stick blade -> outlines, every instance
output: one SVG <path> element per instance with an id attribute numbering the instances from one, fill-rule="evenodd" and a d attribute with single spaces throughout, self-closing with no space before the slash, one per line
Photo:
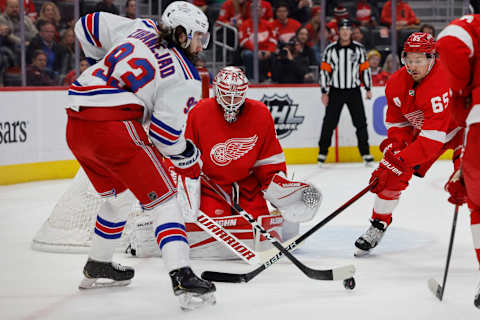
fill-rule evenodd
<path id="1" fill-rule="evenodd" d="M 343 280 L 347 279 L 352 278 L 355 273 L 356 270 L 354 265 L 347 265 L 345 266 L 332 269 L 332 280 Z"/>
<path id="2" fill-rule="evenodd" d="M 217 282 L 238 283 L 247 282 L 247 280 L 244 276 L 244 274 L 227 273 L 221 272 L 209 271 L 205 271 L 201 273 L 201 278 L 205 280 Z"/>
<path id="3" fill-rule="evenodd" d="M 428 280 L 428 286 L 431 292 L 441 301 L 442 299 L 442 289 L 441 285 L 434 279 L 432 278 Z"/>

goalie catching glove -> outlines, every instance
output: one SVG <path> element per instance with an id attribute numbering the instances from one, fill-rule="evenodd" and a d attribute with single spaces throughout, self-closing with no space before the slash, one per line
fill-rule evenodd
<path id="1" fill-rule="evenodd" d="M 194 179 L 196 179 L 200 176 L 202 163 L 201 158 L 201 152 L 191 141 L 187 139 L 186 142 L 186 147 L 184 151 L 180 154 L 176 155 L 168 155 L 168 157 L 171 161 L 174 166 L 174 171 L 180 175 Z"/>
<path id="2" fill-rule="evenodd" d="M 320 205 L 322 197 L 320 191 L 310 184 L 290 180 L 285 177 L 283 173 L 276 173 L 273 177 L 267 189 L 263 191 L 264 193 L 264 198 L 277 208 L 285 219 L 290 222 L 306 222 L 313 219 Z"/>

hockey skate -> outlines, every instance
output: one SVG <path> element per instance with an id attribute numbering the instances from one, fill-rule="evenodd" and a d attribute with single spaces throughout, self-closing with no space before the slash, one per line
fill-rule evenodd
<path id="1" fill-rule="evenodd" d="M 474 305 L 478 308 L 480 309 L 480 281 L 479 284 L 478 284 L 475 292 Z"/>
<path id="2" fill-rule="evenodd" d="M 381 240 L 388 226 L 387 226 L 386 222 L 376 219 L 372 219 L 374 220 L 370 220 L 371 225 L 363 235 L 356 240 L 355 245 L 358 249 L 353 255 L 357 257 L 363 256 L 369 253 L 372 248 L 376 247 Z"/>
<path id="3" fill-rule="evenodd" d="M 79 285 L 79 289 L 88 289 L 104 287 L 123 286 L 130 284 L 131 280 L 134 276 L 134 269 L 130 267 L 121 265 L 113 262 L 102 262 L 89 259 L 83 269 L 84 278 Z"/>
<path id="4" fill-rule="evenodd" d="M 216 303 L 214 293 L 216 289 L 215 285 L 211 282 L 197 277 L 193 272 L 190 267 L 185 267 L 173 270 L 169 272 L 170 277 L 171 277 L 174 294 L 179 297 L 180 305 L 182 310 L 194 310 L 206 304 L 212 305 Z"/>

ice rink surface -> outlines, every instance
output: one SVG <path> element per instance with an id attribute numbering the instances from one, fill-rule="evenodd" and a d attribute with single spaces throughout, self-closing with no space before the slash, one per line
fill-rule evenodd
<path id="1" fill-rule="evenodd" d="M 46 319 L 58 320 L 73 319 L 85 320 L 200 319 L 267 319 L 316 320 L 351 319 L 389 319 L 480 320 L 480 311 L 473 306 L 473 294 L 480 277 L 472 246 L 468 210 L 464 207 L 460 210 L 453 254 L 443 302 L 439 302 L 427 288 L 427 280 L 432 277 L 441 282 L 443 274 L 454 208 L 448 201 L 442 187 L 452 170 L 451 161 L 440 161 L 435 164 L 424 179 L 414 178 L 394 214 L 393 223 L 379 246 L 370 257 L 353 258 L 355 240 L 367 227 L 373 204 L 373 195 L 369 193 L 313 235 L 294 255 L 310 267 L 316 268 L 354 264 L 357 269 L 356 277 L 357 287 L 352 291 L 345 290 L 341 282 L 328 282 L 309 279 L 285 259 L 267 269 L 247 284 L 217 284 L 217 305 L 190 312 L 181 311 L 171 289 L 170 280 L 160 258 L 140 259 L 117 254 L 115 258 L 118 262 L 136 267 L 136 275 L 129 287 L 79 291 L 77 287 L 82 277 L 81 272 L 87 255 L 43 253 L 30 249 L 31 240 L 71 180 L 37 182 L 0 187 L 0 240 L 2 254 L 0 260 L 0 320 L 21 319 L 27 320 Z M 305 177 L 322 190 L 323 203 L 315 220 L 301 227 L 303 231 L 322 219 L 366 186 L 372 169 L 365 168 L 360 164 L 339 164 L 320 169 L 313 165 L 289 166 L 289 175 L 294 171 L 297 178 Z M 239 261 L 192 261 L 193 269 L 199 274 L 204 270 L 247 272 L 254 268 Z"/>

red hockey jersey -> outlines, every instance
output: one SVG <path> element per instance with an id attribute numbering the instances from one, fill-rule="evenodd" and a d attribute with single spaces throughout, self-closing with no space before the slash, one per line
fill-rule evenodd
<path id="1" fill-rule="evenodd" d="M 428 75 L 417 84 L 404 67 L 393 74 L 388 81 L 386 87 L 386 95 L 388 106 L 385 121 L 388 129 L 387 136 L 398 141 L 408 144 L 399 154 L 411 167 L 428 161 L 435 157 L 445 144 L 452 139 L 461 128 L 457 128 L 455 122 L 448 111 L 452 104 L 450 87 L 446 79 L 446 73 L 437 60 Z"/>
<path id="2" fill-rule="evenodd" d="M 201 158 L 203 163 L 202 171 L 225 190 L 230 195 L 232 191 L 231 184 L 238 181 L 240 188 L 240 205 L 255 216 L 269 213 L 261 190 L 266 188 L 270 182 L 274 174 L 281 171 L 286 173 L 286 165 L 283 151 L 277 138 L 272 117 L 267 107 L 262 103 L 255 100 L 247 99 L 236 122 L 228 123 L 224 120 L 223 108 L 216 102 L 215 98 L 203 99 L 189 112 L 185 135 L 187 139 L 191 139 L 200 150 L 202 154 Z M 227 212 L 211 213 L 215 208 L 204 201 L 206 195 L 215 198 L 208 189 L 202 185 L 201 210 L 211 216 L 230 215 L 230 210 L 222 210 Z"/>
<path id="3" fill-rule="evenodd" d="M 454 114 L 457 120 L 464 123 L 466 119 L 467 124 L 476 123 L 480 122 L 480 15 L 467 15 L 453 21 L 439 34 L 437 42 L 437 50 L 440 55 L 442 64 L 445 68 L 447 72 L 447 78 L 454 92 L 454 96 L 465 97 L 471 94 L 473 107 L 466 107 L 464 102 L 460 100 L 455 106 Z"/>

